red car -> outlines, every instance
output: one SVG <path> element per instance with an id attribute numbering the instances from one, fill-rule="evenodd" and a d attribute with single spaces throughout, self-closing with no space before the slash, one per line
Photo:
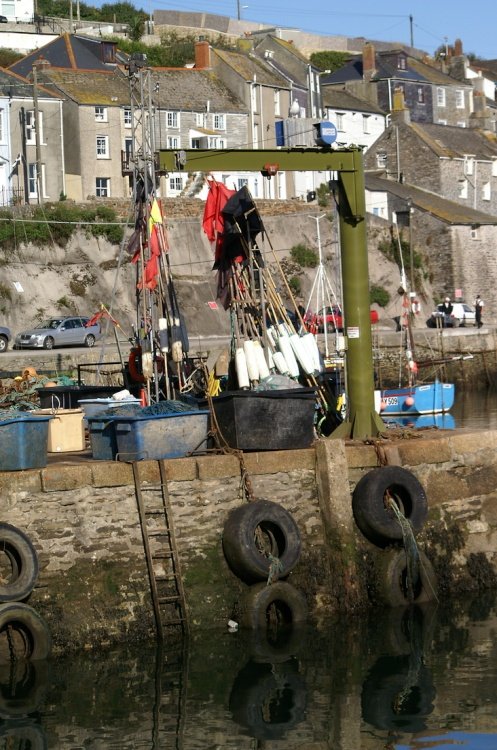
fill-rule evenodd
<path id="1" fill-rule="evenodd" d="M 343 319 L 342 312 L 339 306 L 335 306 L 322 308 L 318 313 L 307 313 L 305 320 L 306 326 L 308 330 L 315 333 L 324 331 L 325 323 L 328 331 L 343 331 Z M 377 323 L 379 319 L 377 310 L 370 310 L 370 321 L 372 324 Z"/>

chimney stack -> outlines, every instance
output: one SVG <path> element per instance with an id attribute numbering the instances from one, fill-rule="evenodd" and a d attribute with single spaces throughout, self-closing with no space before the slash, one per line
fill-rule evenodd
<path id="1" fill-rule="evenodd" d="M 376 70 L 376 57 L 374 45 L 370 43 L 366 43 L 363 47 L 362 55 L 363 75 L 363 80 L 369 82 L 374 77 Z"/>
<path id="2" fill-rule="evenodd" d="M 208 41 L 200 41 L 195 43 L 195 68 L 200 69 L 207 69 L 211 67 L 210 60 L 210 45 Z"/>

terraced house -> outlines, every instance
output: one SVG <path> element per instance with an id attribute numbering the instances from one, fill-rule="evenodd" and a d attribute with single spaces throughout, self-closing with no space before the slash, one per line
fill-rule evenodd
<path id="1" fill-rule="evenodd" d="M 19 75 L 0 69 L 0 205 L 8 205 L 19 202 L 26 203 L 38 203 L 50 200 L 57 200 L 66 191 L 63 147 L 62 142 L 62 99 L 53 88 L 36 84 Z"/>

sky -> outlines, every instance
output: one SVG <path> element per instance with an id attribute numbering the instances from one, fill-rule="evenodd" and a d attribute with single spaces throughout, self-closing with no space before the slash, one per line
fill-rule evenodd
<path id="1" fill-rule="evenodd" d="M 376 4 L 368 0 L 355 0 L 351 2 L 327 2 L 316 0 L 175 0 L 132 0 L 132 4 L 148 13 L 154 10 L 177 10 L 213 13 L 265 24 L 296 28 L 314 33 L 364 37 L 369 40 L 401 42 L 410 45 L 412 33 L 413 46 L 431 54 L 443 44 L 452 44 L 458 37 L 462 40 L 464 53 L 472 53 L 484 59 L 497 59 L 497 3 L 493 0 L 415 0 L 377 0 Z"/>

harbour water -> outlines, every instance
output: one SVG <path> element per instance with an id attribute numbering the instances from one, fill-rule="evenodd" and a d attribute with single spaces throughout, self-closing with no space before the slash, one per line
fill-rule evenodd
<path id="1" fill-rule="evenodd" d="M 464 750 L 491 750 L 497 746 L 497 655 L 495 598 L 483 592 L 464 602 L 372 613 L 371 617 L 332 622 L 324 632 L 296 632 L 285 641 L 271 641 L 257 633 L 229 632 L 227 627 L 198 634 L 188 643 L 162 649 L 152 647 L 124 648 L 97 655 L 84 654 L 24 668 L 19 664 L 0 670 L 0 746 L 1 750 L 84 749 L 156 750 L 174 748 L 211 750 L 268 748 L 336 750 L 431 748 L 443 750 L 456 746 Z"/>

